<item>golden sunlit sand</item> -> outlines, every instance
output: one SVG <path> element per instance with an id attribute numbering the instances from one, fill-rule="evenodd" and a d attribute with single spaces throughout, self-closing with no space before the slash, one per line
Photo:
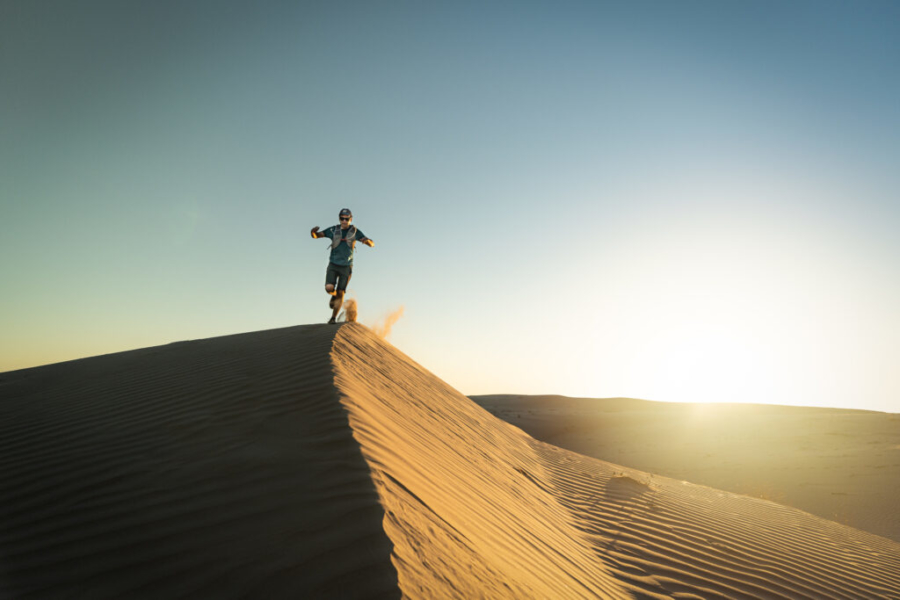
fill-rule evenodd
<path id="1" fill-rule="evenodd" d="M 551 446 L 496 418 L 361 325 L 350 323 L 338 326 L 313 325 L 181 343 L 0 374 L 0 524 L 0 597 L 428 598 L 900 598 L 900 543 L 780 504 L 647 473 Z"/>
<path id="2" fill-rule="evenodd" d="M 832 520 L 900 541 L 900 415 L 857 410 L 738 404 L 693 404 L 654 402 L 622 398 L 604 399 L 504 395 L 472 397 L 483 407 L 540 440 L 583 454 L 646 471 L 789 505 Z"/>

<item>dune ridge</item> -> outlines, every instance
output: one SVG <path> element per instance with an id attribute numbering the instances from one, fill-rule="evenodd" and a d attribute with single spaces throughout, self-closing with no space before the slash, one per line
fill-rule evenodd
<path id="1" fill-rule="evenodd" d="M 365 328 L 345 325 L 336 337 L 332 354 L 336 372 L 335 382 L 350 416 L 350 423 L 370 466 L 387 515 L 385 528 L 394 544 L 394 554 L 404 598 L 449 598 L 507 597 L 511 598 L 590 597 L 621 598 L 627 596 L 600 562 L 594 559 L 584 536 L 573 527 L 565 510 L 552 495 L 539 487 L 546 474 L 526 435 L 488 413 Z"/>
<path id="2" fill-rule="evenodd" d="M 0 597 L 451 598 L 900 598 L 900 544 L 787 507 L 644 473 L 553 447 L 494 417 L 359 323 L 311 325 L 180 343 L 0 374 Z"/>

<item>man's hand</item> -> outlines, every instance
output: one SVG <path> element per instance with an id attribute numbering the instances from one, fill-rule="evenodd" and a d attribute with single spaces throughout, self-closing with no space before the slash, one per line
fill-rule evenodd
<path id="1" fill-rule="evenodd" d="M 374 245 L 374 241 L 369 238 L 362 240 L 364 244 L 365 244 L 370 247 L 373 247 Z"/>
<path id="2" fill-rule="evenodd" d="M 319 226 L 316 226 L 311 229 L 311 234 L 312 238 L 316 239 L 318 236 Z"/>

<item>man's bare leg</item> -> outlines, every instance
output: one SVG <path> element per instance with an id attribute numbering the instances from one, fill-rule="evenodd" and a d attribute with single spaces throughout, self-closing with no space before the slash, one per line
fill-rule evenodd
<path id="1" fill-rule="evenodd" d="M 333 313 L 329 323 L 335 323 L 338 314 L 343 303 L 344 290 L 338 290 L 333 298 L 331 299 L 330 304 L 333 310 Z"/>

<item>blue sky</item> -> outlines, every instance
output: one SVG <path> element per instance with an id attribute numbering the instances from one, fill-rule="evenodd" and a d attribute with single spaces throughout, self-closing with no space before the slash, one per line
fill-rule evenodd
<path id="1" fill-rule="evenodd" d="M 900 153 L 900 7 L 893 2 L 691 2 L 345 3 L 53 3 L 5 2 L 0 12 L 0 370 L 194 338 L 326 320 L 329 313 L 323 288 L 327 244 L 308 238 L 309 227 L 332 225 L 344 205 L 377 247 L 359 249 L 351 289 L 360 302 L 362 321 L 373 323 L 402 305 L 406 309 L 390 341 L 465 393 L 553 393 L 692 401 L 746 401 L 868 408 L 900 412 L 900 175 L 895 162 Z"/>

